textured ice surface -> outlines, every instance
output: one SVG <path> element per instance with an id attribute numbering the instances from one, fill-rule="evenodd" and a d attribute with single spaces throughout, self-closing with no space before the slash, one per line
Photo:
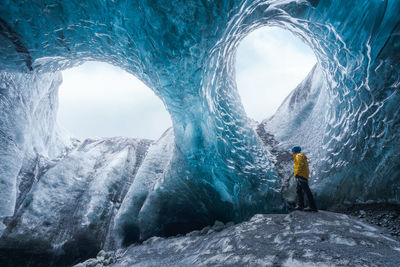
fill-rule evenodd
<path id="1" fill-rule="evenodd" d="M 400 262 L 399 241 L 392 238 L 382 229 L 363 223 L 354 217 L 328 212 L 309 213 L 296 211 L 290 214 L 255 215 L 250 221 L 228 227 L 220 224 L 216 224 L 203 230 L 190 233 L 183 237 L 162 238 L 154 237 L 146 241 L 141 245 L 132 245 L 123 253 L 112 253 L 107 257 L 117 261 L 113 266 L 233 266 L 375 266 L 398 266 Z M 77 265 L 77 267 L 92 266 L 105 260 L 99 257 Z"/>
<path id="2" fill-rule="evenodd" d="M 131 184 L 148 148 L 150 141 L 125 138 L 109 138 L 105 139 L 87 139 L 82 142 L 77 142 L 68 154 L 55 160 L 37 159 L 37 170 L 32 182 L 31 189 L 26 194 L 22 194 L 15 215 L 7 220 L 7 226 L 0 241 L 0 261 L 8 262 L 3 257 L 17 258 L 26 255 L 32 254 L 37 261 L 34 265 L 40 264 L 40 256 L 49 261 L 52 254 L 62 256 L 52 264 L 70 264 L 77 258 L 86 258 L 104 247 L 109 248 L 114 247 L 114 242 L 110 235 L 110 229 L 113 225 L 113 219 L 122 202 L 128 189 Z"/>
<path id="3" fill-rule="evenodd" d="M 313 186 L 321 206 L 347 201 L 400 201 L 399 130 L 399 74 L 400 2 L 395 0 L 381 1 L 278 0 L 164 1 L 92 1 L 86 0 L 25 2 L 4 0 L 0 6 L 1 134 L 0 166 L 1 216 L 11 216 L 18 198 L 18 174 L 34 165 L 32 151 L 52 159 L 62 153 L 69 143 L 58 137 L 54 119 L 56 111 L 56 87 L 60 80 L 56 71 L 90 60 L 104 61 L 119 66 L 144 81 L 163 101 L 173 120 L 174 143 L 156 145 L 167 154 L 158 160 L 156 148 L 150 161 L 166 168 L 159 174 L 150 164 L 144 165 L 140 179 L 132 184 L 115 221 L 119 238 L 127 243 L 155 234 L 166 235 L 191 229 L 216 219 L 240 221 L 260 212 L 272 212 L 283 208 L 275 160 L 265 149 L 246 116 L 236 89 L 234 66 L 236 47 L 249 32 L 259 27 L 271 25 L 288 29 L 305 41 L 314 51 L 318 59 L 318 65 L 303 84 L 291 95 L 268 128 L 284 146 L 303 145 L 311 157 L 313 172 Z M 39 202 L 47 200 L 36 184 L 31 187 Z M 69 186 L 76 177 L 72 170 L 66 180 Z M 55 189 L 65 194 L 71 193 L 64 189 Z"/>
<path id="4" fill-rule="evenodd" d="M 19 184 L 18 173 L 25 167 L 30 168 L 30 163 L 38 154 L 48 157 L 54 157 L 63 151 L 68 142 L 61 139 L 60 131 L 55 124 L 56 113 L 58 102 L 58 87 L 62 80 L 60 73 L 49 73 L 38 75 L 35 73 L 23 73 L 7 72 L 5 71 L 0 73 L 0 149 L 0 191 L 2 196 L 0 199 L 0 217 L 13 214 Z"/>

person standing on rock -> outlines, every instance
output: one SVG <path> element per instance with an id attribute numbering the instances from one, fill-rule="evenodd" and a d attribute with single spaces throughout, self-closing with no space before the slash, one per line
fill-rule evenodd
<path id="1" fill-rule="evenodd" d="M 309 172 L 307 157 L 304 153 L 301 153 L 301 147 L 297 146 L 292 148 L 294 163 L 294 176 L 296 180 L 297 184 L 296 190 L 297 194 L 297 204 L 295 208 L 297 210 L 313 211 L 316 212 L 317 210 L 314 199 L 308 184 Z M 308 200 L 309 206 L 304 209 L 304 192 L 306 195 Z"/>

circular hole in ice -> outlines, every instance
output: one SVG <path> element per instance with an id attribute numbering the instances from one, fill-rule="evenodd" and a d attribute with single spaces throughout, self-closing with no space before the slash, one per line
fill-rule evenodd
<path id="1" fill-rule="evenodd" d="M 316 57 L 310 47 L 289 31 L 276 27 L 263 27 L 252 32 L 245 37 L 241 42 L 238 48 L 236 56 L 236 77 L 237 87 L 244 107 L 248 117 L 257 121 L 261 121 L 273 115 L 288 94 L 305 78 L 317 61 Z"/>
<path id="2" fill-rule="evenodd" d="M 68 69 L 62 72 L 63 81 L 59 89 L 59 100 L 58 123 L 75 137 L 83 139 L 89 137 L 106 137 L 121 136 L 139 138 L 158 139 L 166 129 L 172 125 L 170 117 L 161 99 L 157 97 L 151 89 L 134 76 L 119 68 L 103 62 L 87 62 L 77 67 Z"/>

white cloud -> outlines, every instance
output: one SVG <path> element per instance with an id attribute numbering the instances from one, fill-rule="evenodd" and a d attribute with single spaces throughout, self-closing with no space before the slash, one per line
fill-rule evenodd
<path id="1" fill-rule="evenodd" d="M 239 93 L 248 116 L 256 120 L 260 121 L 274 114 L 274 113 L 287 95 L 304 79 L 316 62 L 316 58 L 311 49 L 289 31 L 273 27 L 266 27 L 257 30 L 249 34 L 240 44 L 237 52 L 236 65 L 237 84 Z"/>
<path id="2" fill-rule="evenodd" d="M 150 89 L 134 76 L 116 67 L 105 63 L 93 62 L 87 62 L 81 66 L 63 71 L 63 82 L 60 87 L 58 120 L 59 124 L 68 130 L 74 135 L 81 138 L 97 136 L 105 137 L 118 136 L 126 136 L 140 138 L 158 139 L 165 130 L 172 125 L 169 115 L 162 102 Z"/>

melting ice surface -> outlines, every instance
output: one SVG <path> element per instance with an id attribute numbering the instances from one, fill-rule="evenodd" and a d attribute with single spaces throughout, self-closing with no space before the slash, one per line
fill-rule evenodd
<path id="1" fill-rule="evenodd" d="M 0 6 L 0 193 L 0 212 L 5 224 L 2 245 L 20 247 L 20 242 L 39 242 L 47 252 L 51 248 L 70 250 L 82 240 L 90 240 L 95 248 L 107 246 L 116 247 L 155 235 L 170 235 L 199 228 L 214 221 L 241 221 L 255 214 L 282 211 L 283 205 L 274 157 L 266 150 L 247 118 L 236 91 L 234 64 L 236 48 L 248 33 L 262 26 L 277 26 L 290 30 L 312 48 L 318 59 L 318 65 L 285 101 L 271 120 L 263 122 L 263 128 L 273 135 L 284 149 L 299 143 L 310 156 L 313 177 L 312 185 L 321 207 L 343 202 L 385 201 L 400 202 L 400 137 L 399 119 L 400 1 L 330 1 L 326 0 L 252 1 L 118 1 L 108 2 L 86 1 L 45 1 L 35 4 L 10 0 Z M 129 140 L 98 140 L 91 146 L 91 141 L 74 141 L 60 131 L 55 120 L 57 109 L 57 90 L 62 78 L 58 72 L 88 60 L 104 61 L 120 67 L 139 78 L 161 98 L 172 118 L 173 127 L 148 149 L 146 157 L 138 163 L 137 170 L 132 169 L 133 153 L 144 155 L 147 148 Z M 103 174 L 97 168 L 105 168 L 109 180 L 99 179 Z M 60 214 L 58 220 L 51 219 L 51 214 Z"/>

